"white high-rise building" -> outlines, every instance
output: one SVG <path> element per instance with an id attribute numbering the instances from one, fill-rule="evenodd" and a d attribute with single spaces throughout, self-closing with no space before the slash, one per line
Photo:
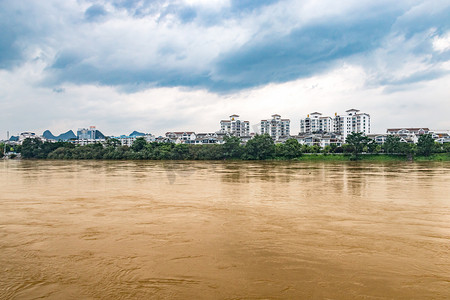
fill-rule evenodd
<path id="1" fill-rule="evenodd" d="M 250 125 L 249 121 L 242 121 L 239 119 L 239 115 L 234 114 L 232 115 L 231 115 L 229 120 L 221 120 L 220 123 L 221 128 L 220 131 L 222 133 L 228 133 L 228 134 L 240 137 L 243 136 L 249 136 L 250 134 Z"/>
<path id="2" fill-rule="evenodd" d="M 310 114 L 305 118 L 300 120 L 300 133 L 328 133 L 334 131 L 334 120 L 330 117 L 326 116 L 322 116 L 322 114 L 318 112 L 314 112 Z"/>
<path id="3" fill-rule="evenodd" d="M 346 110 L 347 115 L 339 115 L 336 113 L 334 118 L 327 116 L 322 116 L 322 114 L 318 112 L 311 113 L 305 118 L 300 120 L 300 133 L 305 133 L 309 134 L 318 133 L 331 133 L 333 132 L 342 136 L 344 142 L 347 136 L 347 135 L 353 132 L 358 132 L 366 134 L 366 135 L 370 133 L 370 115 L 366 113 L 360 113 L 359 110 L 353 109 Z"/>
<path id="4" fill-rule="evenodd" d="M 366 113 L 359 113 L 359 110 L 354 109 L 350 109 L 346 111 L 347 115 L 342 115 L 335 114 L 334 123 L 334 131 L 342 136 L 344 141 L 347 137 L 347 135 L 354 132 L 361 133 L 366 135 L 370 134 L 370 115 Z"/>
<path id="5" fill-rule="evenodd" d="M 290 120 L 288 119 L 281 119 L 281 116 L 277 114 L 273 114 L 271 120 L 261 120 L 261 134 L 265 134 L 266 133 L 270 135 L 274 140 L 278 140 L 281 137 L 289 137 L 290 135 Z"/>

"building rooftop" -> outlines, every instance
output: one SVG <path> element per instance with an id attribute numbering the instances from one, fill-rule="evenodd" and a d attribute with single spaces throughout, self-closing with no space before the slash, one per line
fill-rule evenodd
<path id="1" fill-rule="evenodd" d="M 391 128 L 387 129 L 387 132 L 391 132 L 395 131 L 394 132 L 402 130 L 415 131 L 421 131 L 419 130 L 429 131 L 429 128 Z"/>

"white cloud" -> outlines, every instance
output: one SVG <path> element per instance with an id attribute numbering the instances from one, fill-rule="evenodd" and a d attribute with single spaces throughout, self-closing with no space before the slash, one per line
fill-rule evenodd
<path id="1" fill-rule="evenodd" d="M 450 50 L 450 31 L 447 31 L 446 33 L 440 36 L 435 36 L 433 40 L 433 49 L 436 51 L 440 52 L 444 52 Z"/>

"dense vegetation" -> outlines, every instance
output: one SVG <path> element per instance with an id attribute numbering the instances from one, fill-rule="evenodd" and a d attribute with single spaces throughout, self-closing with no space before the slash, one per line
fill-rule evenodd
<path id="1" fill-rule="evenodd" d="M 107 139 L 105 145 L 100 143 L 81 146 L 77 146 L 68 142 L 59 142 L 55 143 L 43 142 L 37 139 L 26 139 L 21 146 L 15 146 L 15 151 L 20 152 L 23 158 L 50 159 L 101 159 L 120 160 L 124 159 L 133 160 L 213 160 L 233 159 L 254 160 L 279 159 L 289 159 L 310 160 L 315 159 L 352 160 L 361 159 L 361 153 L 365 153 L 364 158 L 374 160 L 376 156 L 367 154 L 386 153 L 392 157 L 409 158 L 415 155 L 429 157 L 437 153 L 450 153 L 450 144 L 436 144 L 430 135 L 422 135 L 417 144 L 401 143 L 399 137 L 389 136 L 384 145 L 378 145 L 372 140 L 359 133 L 355 133 L 348 136 L 347 141 L 343 146 L 331 145 L 325 147 L 302 145 L 295 139 L 290 139 L 282 144 L 275 144 L 269 135 L 258 135 L 243 145 L 238 137 L 226 137 L 224 144 L 199 145 L 147 142 L 142 138 L 138 138 L 131 147 L 121 146 L 119 141 L 115 139 Z M 304 154 L 318 154 L 316 155 L 302 155 Z"/>

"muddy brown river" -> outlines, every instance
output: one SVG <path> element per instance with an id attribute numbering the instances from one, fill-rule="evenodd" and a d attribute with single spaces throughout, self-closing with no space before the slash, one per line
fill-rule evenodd
<path id="1" fill-rule="evenodd" d="M 450 163 L 377 163 L 231 162 L 89 161 L 13 161 L 0 161 L 0 299 L 298 299 L 450 299 Z"/>

